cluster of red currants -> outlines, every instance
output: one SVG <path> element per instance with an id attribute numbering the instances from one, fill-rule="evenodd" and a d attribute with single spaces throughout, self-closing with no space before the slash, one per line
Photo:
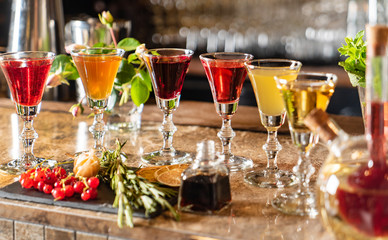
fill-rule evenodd
<path id="1" fill-rule="evenodd" d="M 77 178 L 72 175 L 67 173 L 66 170 L 61 167 L 57 166 L 52 169 L 48 168 L 36 168 L 30 169 L 20 175 L 19 181 L 22 187 L 28 189 L 33 188 L 38 190 L 47 194 L 52 194 L 55 200 L 62 200 L 68 197 L 72 197 L 76 193 L 80 194 L 81 199 L 85 201 L 96 198 L 98 194 L 97 189 L 100 183 L 97 177 L 84 178 L 80 177 Z"/>

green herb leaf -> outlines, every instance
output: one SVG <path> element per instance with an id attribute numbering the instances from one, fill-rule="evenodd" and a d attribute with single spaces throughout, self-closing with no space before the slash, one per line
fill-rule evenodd
<path id="1" fill-rule="evenodd" d="M 105 47 L 108 45 L 104 44 L 106 43 L 100 42 L 95 44 L 92 46 L 96 48 L 99 47 Z"/>
<path id="2" fill-rule="evenodd" d="M 136 49 L 141 43 L 137 40 L 133 38 L 123 38 L 117 45 L 118 47 L 124 49 L 126 51 L 132 51 L 136 50 Z"/>
<path id="3" fill-rule="evenodd" d="M 122 84 L 130 82 L 133 77 L 136 73 L 135 69 L 133 65 L 128 63 L 125 59 L 123 59 L 120 64 L 117 74 L 116 73 L 115 85 L 121 86 Z"/>
<path id="4" fill-rule="evenodd" d="M 366 42 L 363 41 L 363 36 L 364 38 L 365 31 L 361 31 L 356 34 L 354 39 L 347 37 L 345 39 L 346 45 L 342 45 L 338 50 L 341 56 L 348 56 L 345 60 L 338 63 L 339 65 L 343 67 L 348 74 L 352 85 L 357 86 L 365 87 L 365 83 L 366 57 Z"/>
<path id="5" fill-rule="evenodd" d="M 131 97 L 135 105 L 139 106 L 143 103 L 145 103 L 148 99 L 150 94 L 149 89 L 146 82 L 141 76 L 142 75 L 136 75 L 132 81 L 131 86 Z"/>
<path id="6" fill-rule="evenodd" d="M 152 90 L 152 84 L 151 79 L 149 74 L 145 69 L 144 71 L 143 69 L 139 71 L 140 74 L 149 91 L 151 92 Z"/>
<path id="7" fill-rule="evenodd" d="M 55 57 L 52 66 L 50 70 L 50 73 L 62 73 L 63 77 L 69 80 L 75 80 L 80 77 L 79 76 L 78 72 L 70 56 L 64 54 L 60 54 Z"/>
<path id="8" fill-rule="evenodd" d="M 128 168 L 124 163 L 123 159 L 127 156 L 121 152 L 121 148 L 125 145 L 116 140 L 116 150 L 107 150 L 103 152 L 103 156 L 100 161 L 101 168 L 99 174 L 100 178 L 104 181 L 109 183 L 116 196 L 113 205 L 114 207 L 118 208 L 117 224 L 120 227 L 126 226 L 133 227 L 133 220 L 132 216 L 134 208 L 144 208 L 146 215 L 148 215 L 156 211 L 158 205 L 163 209 L 168 209 L 177 220 L 179 220 L 179 215 L 167 200 L 166 197 L 176 196 L 179 193 L 174 189 L 163 187 L 158 184 L 152 183 L 145 179 L 137 176 L 134 170 Z"/>

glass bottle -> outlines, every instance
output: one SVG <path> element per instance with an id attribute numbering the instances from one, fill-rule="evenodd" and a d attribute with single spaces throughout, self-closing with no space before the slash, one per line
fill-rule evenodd
<path id="1" fill-rule="evenodd" d="M 183 211 L 205 213 L 209 214 L 217 212 L 228 206 L 231 201 L 231 195 L 229 177 L 229 171 L 222 159 L 216 158 L 214 141 L 206 141 L 197 144 L 197 154 L 195 159 L 191 165 L 183 172 L 182 177 L 181 185 L 179 193 L 178 204 L 179 210 Z"/>
<path id="2" fill-rule="evenodd" d="M 368 140 L 364 135 L 358 136 L 352 136 L 343 131 L 326 113 L 320 110 L 313 110 L 305 120 L 305 124 L 312 130 L 319 134 L 321 140 L 325 142 L 330 151 L 326 161 L 321 168 L 317 181 L 318 189 L 318 199 L 317 203 L 324 225 L 335 235 L 336 239 L 353 239 L 357 240 L 378 239 L 388 239 L 388 195 L 388 177 L 388 172 L 378 166 L 373 166 L 373 162 L 368 147 Z M 384 161 L 388 161 L 385 156 Z"/>

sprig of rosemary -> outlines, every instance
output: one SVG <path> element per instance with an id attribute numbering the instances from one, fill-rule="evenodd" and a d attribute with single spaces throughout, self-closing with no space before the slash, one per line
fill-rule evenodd
<path id="1" fill-rule="evenodd" d="M 128 226 L 133 228 L 133 209 L 144 208 L 146 216 L 156 211 L 160 207 L 163 209 L 168 209 L 173 215 L 176 220 L 179 220 L 179 215 L 171 204 L 165 199 L 177 195 L 177 191 L 170 188 L 162 187 L 155 183 L 152 183 L 145 179 L 136 175 L 136 171 L 129 168 L 124 164 L 122 160 L 127 158 L 125 154 L 120 151 L 125 144 L 125 142 L 122 144 L 116 139 L 116 150 L 107 150 L 103 152 L 103 156 L 100 163 L 101 167 L 100 176 L 103 180 L 109 183 L 111 188 L 116 194 L 113 206 L 118 208 L 118 216 L 117 221 L 119 227 Z"/>

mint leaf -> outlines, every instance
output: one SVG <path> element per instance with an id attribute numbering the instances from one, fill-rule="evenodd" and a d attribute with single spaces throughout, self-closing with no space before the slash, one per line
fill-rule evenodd
<path id="1" fill-rule="evenodd" d="M 147 86 L 141 78 L 137 75 L 132 81 L 131 86 L 131 97 L 136 106 L 140 106 L 143 102 L 144 103 L 148 100 L 150 93 Z"/>
<path id="2" fill-rule="evenodd" d="M 345 39 L 346 45 L 343 44 L 338 50 L 341 55 L 347 57 L 344 61 L 338 62 L 339 66 L 342 66 L 349 76 L 352 86 L 358 86 L 365 87 L 366 56 L 366 42 L 363 41 L 363 36 L 364 38 L 365 31 L 361 31 L 356 34 L 354 39 L 347 37 Z"/>
<path id="3" fill-rule="evenodd" d="M 137 40 L 133 38 L 123 38 L 117 45 L 118 47 L 124 49 L 126 51 L 132 51 L 136 50 L 136 49 L 141 43 Z"/>

